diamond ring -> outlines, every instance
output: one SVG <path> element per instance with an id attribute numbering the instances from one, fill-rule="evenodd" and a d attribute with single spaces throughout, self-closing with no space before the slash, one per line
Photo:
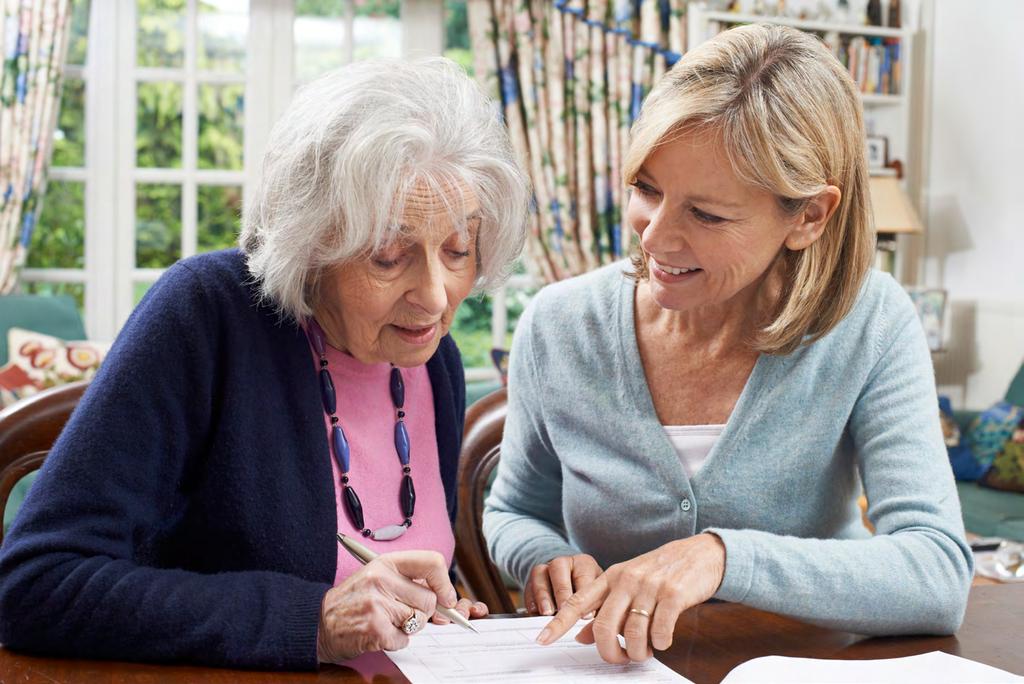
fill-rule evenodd
<path id="1" fill-rule="evenodd" d="M 405 634 L 412 635 L 420 629 L 420 622 L 416 615 L 415 611 L 403 624 L 401 628 Z"/>

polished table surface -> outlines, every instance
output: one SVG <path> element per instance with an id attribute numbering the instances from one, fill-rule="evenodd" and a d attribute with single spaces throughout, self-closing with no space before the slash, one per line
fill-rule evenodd
<path id="1" fill-rule="evenodd" d="M 776 615 L 728 603 L 708 603 L 689 610 L 680 618 L 672 648 L 656 657 L 673 669 L 699 684 L 720 681 L 735 665 L 764 654 L 837 659 L 864 659 L 898 657 L 939 650 L 981 662 L 1018 674 L 1024 674 L 1024 649 L 1019 636 L 1024 633 L 1024 584 L 973 587 L 964 624 L 955 636 L 868 638 L 849 633 L 819 628 Z M 103 681 L 113 683 L 216 682 L 312 682 L 316 681 L 389 683 L 408 682 L 395 666 L 382 657 L 378 670 L 364 675 L 344 667 L 325 667 L 317 673 L 254 672 L 185 666 L 169 666 L 31 657 L 0 648 L 0 683 Z"/>

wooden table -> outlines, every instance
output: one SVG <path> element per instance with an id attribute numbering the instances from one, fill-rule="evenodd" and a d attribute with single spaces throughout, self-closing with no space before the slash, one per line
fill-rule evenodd
<path id="1" fill-rule="evenodd" d="M 720 681 L 733 667 L 751 658 L 769 654 L 838 659 L 862 659 L 896 657 L 940 650 L 1024 675 L 1024 651 L 1019 640 L 1024 631 L 1024 584 L 973 587 L 965 621 L 955 637 L 928 637 L 870 638 L 810 626 L 787 618 L 733 604 L 711 603 L 690 609 L 679 619 L 673 648 L 657 656 L 670 667 L 699 684 Z M 350 668 L 325 667 L 318 673 L 268 673 L 184 666 L 166 666 L 82 660 L 69 660 L 24 656 L 0 648 L 0 682 L 65 682 L 102 681 L 111 683 L 218 682 L 224 683 L 289 682 L 369 682 Z M 388 660 L 372 676 L 373 684 L 408 682 Z"/>

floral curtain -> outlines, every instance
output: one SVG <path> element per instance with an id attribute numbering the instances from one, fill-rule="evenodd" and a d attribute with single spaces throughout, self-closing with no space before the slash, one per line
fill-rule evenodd
<path id="1" fill-rule="evenodd" d="M 530 269 L 546 283 L 577 275 L 627 255 L 632 236 L 622 217 L 624 190 L 620 182 L 621 161 L 627 145 L 630 127 L 648 90 L 684 52 L 686 35 L 684 0 L 469 0 L 468 11 L 476 77 L 500 104 L 516 152 L 532 179 L 534 194 L 528 248 Z"/>
<path id="2" fill-rule="evenodd" d="M 58 112 L 62 71 L 67 49 L 71 0 L 0 0 L 0 17 L 3 23 L 0 41 L 3 58 L 3 70 L 0 79 L 0 223 L 0 294 L 10 293 L 16 282 L 17 268 L 24 263 L 28 245 L 41 207 L 41 198 L 45 190 L 45 174 L 50 155 Z"/>

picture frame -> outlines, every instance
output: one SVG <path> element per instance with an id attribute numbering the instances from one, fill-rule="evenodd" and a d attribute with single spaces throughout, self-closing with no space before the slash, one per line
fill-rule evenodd
<path id="1" fill-rule="evenodd" d="M 869 171 L 877 171 L 885 168 L 889 164 L 888 140 L 885 136 L 870 135 L 865 137 L 865 154 Z"/>
<path id="2" fill-rule="evenodd" d="M 908 288 L 907 290 L 914 304 L 923 327 L 930 352 L 943 351 L 943 332 L 947 293 L 945 289 L 935 288 Z"/>

